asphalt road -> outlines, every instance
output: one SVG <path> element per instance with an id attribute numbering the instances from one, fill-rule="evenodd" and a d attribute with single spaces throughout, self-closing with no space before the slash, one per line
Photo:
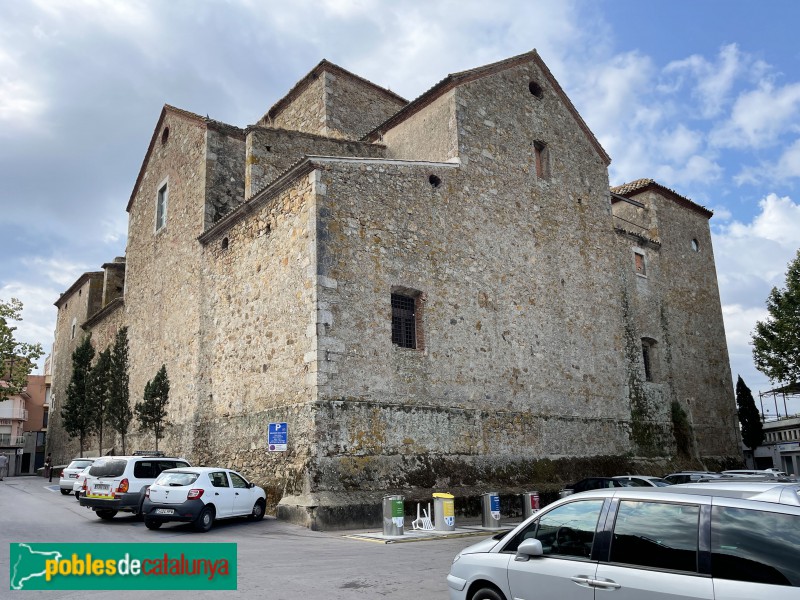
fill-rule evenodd
<path id="1" fill-rule="evenodd" d="M 453 556 L 461 549 L 483 537 L 438 539 L 389 544 L 351 539 L 345 535 L 361 532 L 316 532 L 269 517 L 256 523 L 240 520 L 218 522 L 209 533 L 194 533 L 188 525 L 169 524 L 156 531 L 148 531 L 142 522 L 131 516 L 118 516 L 111 521 L 102 521 L 89 509 L 80 507 L 74 496 L 63 496 L 56 485 L 37 477 L 16 477 L 0 481 L 0 572 L 4 581 L 0 585 L 0 598 L 108 598 L 123 599 L 168 597 L 173 598 L 262 598 L 270 600 L 316 600 L 361 599 L 431 600 L 448 598 L 446 578 Z M 9 546 L 10 542 L 152 542 L 181 543 L 232 542 L 238 545 L 238 590 L 169 592 L 151 591 L 9 591 Z"/>

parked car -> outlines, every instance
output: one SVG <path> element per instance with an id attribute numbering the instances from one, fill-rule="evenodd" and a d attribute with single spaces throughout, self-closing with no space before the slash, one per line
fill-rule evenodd
<path id="1" fill-rule="evenodd" d="M 76 499 L 79 500 L 82 492 L 83 494 L 86 479 L 88 473 L 89 467 L 85 467 L 78 475 L 74 482 L 72 491 Z"/>
<path id="2" fill-rule="evenodd" d="M 92 464 L 97 459 L 93 458 L 85 458 L 81 457 L 73 460 L 62 470 L 59 481 L 60 492 L 64 495 L 70 495 L 73 491 L 74 484 L 81 472 Z"/>
<path id="3" fill-rule="evenodd" d="M 797 559 L 797 549 L 800 545 L 800 485 L 769 482 L 719 482 L 700 484 L 595 490 L 556 501 L 509 532 L 464 548 L 454 559 L 447 580 L 451 600 L 509 600 L 520 598 L 592 599 L 598 591 L 614 592 L 610 597 L 643 600 L 691 598 L 714 600 L 765 598 L 772 600 L 797 600 L 800 583 L 800 563 Z"/>
<path id="4" fill-rule="evenodd" d="M 107 520 L 112 519 L 119 511 L 140 514 L 145 490 L 164 470 L 180 467 L 188 467 L 189 463 L 184 458 L 143 456 L 136 456 L 111 456 L 99 458 L 89 467 L 83 491 L 79 498 L 80 505 L 91 509 L 102 519 Z"/>
<path id="5" fill-rule="evenodd" d="M 721 477 L 720 473 L 705 471 L 683 471 L 685 472 L 674 473 L 666 476 L 662 479 L 671 485 L 697 482 L 702 479 L 712 479 Z"/>
<path id="6" fill-rule="evenodd" d="M 619 487 L 625 487 L 629 485 L 627 482 L 610 477 L 590 477 L 578 481 L 577 483 L 566 486 L 560 492 L 560 497 L 564 497 L 572 494 L 595 489 Z"/>
<path id="7" fill-rule="evenodd" d="M 629 475 L 625 475 L 623 476 L 615 476 L 614 479 L 626 482 L 631 487 L 664 487 L 670 485 L 670 483 L 661 478 L 651 476 Z"/>
<path id="8" fill-rule="evenodd" d="M 162 473 L 145 493 L 143 512 L 145 523 L 148 529 L 158 529 L 163 523 L 173 521 L 193 523 L 195 529 L 202 532 L 208 531 L 217 519 L 246 516 L 253 520 L 259 520 L 264 517 L 266 504 L 266 495 L 263 489 L 250 482 L 238 472 L 229 469 L 217 467 L 192 467 L 171 469 Z"/>

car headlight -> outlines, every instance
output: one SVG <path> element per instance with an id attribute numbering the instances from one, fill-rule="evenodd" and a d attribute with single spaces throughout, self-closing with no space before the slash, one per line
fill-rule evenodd
<path id="1" fill-rule="evenodd" d="M 453 564 L 457 562 L 461 557 L 461 553 L 459 553 L 455 555 L 452 562 Z"/>

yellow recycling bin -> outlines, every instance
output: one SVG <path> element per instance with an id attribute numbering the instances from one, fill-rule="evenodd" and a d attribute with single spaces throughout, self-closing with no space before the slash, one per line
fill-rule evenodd
<path id="1" fill-rule="evenodd" d="M 434 503 L 434 522 L 435 530 L 440 531 L 455 531 L 454 496 L 448 493 L 433 493 Z"/>

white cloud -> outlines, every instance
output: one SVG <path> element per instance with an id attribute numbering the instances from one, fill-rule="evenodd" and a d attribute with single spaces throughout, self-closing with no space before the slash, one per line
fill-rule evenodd
<path id="1" fill-rule="evenodd" d="M 749 62 L 749 58 L 741 53 L 736 44 L 729 44 L 721 48 L 716 62 L 712 62 L 699 55 L 693 55 L 686 59 L 672 62 L 665 67 L 664 74 L 670 76 L 678 75 L 678 79 L 669 84 L 665 84 L 665 89 L 677 90 L 683 83 L 683 74 L 688 73 L 695 79 L 695 87 L 692 94 L 700 100 L 702 116 L 709 118 L 720 113 L 733 87 L 735 81 L 742 73 Z"/>
<path id="2" fill-rule="evenodd" d="M 735 102 L 729 120 L 714 129 L 711 135 L 712 141 L 716 146 L 734 148 L 759 148 L 777 144 L 781 138 L 781 134 L 787 131 L 798 131 L 797 121 L 800 114 L 800 83 L 789 84 L 782 87 L 777 87 L 769 81 L 762 81 L 757 89 L 742 93 Z"/>
<path id="3" fill-rule="evenodd" d="M 757 321 L 766 318 L 765 302 L 772 287 L 783 287 L 787 265 L 794 257 L 800 244 L 800 205 L 790 198 L 769 194 L 759 202 L 760 211 L 749 224 L 736 221 L 720 226 L 712 235 L 727 339 L 733 376 L 740 374 L 751 388 L 765 390 L 771 387 L 766 377 L 755 370 L 750 343 L 751 335 Z"/>

